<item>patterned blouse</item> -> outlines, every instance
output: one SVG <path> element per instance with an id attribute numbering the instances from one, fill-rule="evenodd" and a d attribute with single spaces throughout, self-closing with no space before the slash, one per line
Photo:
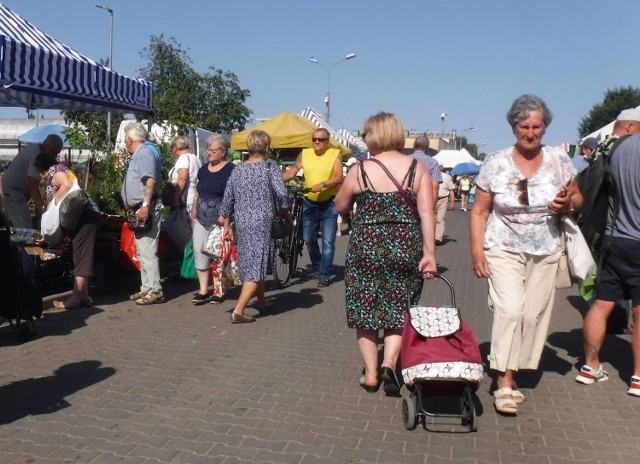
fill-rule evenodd
<path id="1" fill-rule="evenodd" d="M 565 185 L 576 175 L 576 170 L 567 154 L 559 147 L 545 147 L 543 149 L 543 161 L 535 174 L 524 182 L 525 178 L 516 167 L 512 157 L 513 147 L 493 153 L 486 158 L 476 179 L 476 186 L 493 195 L 493 201 L 484 236 L 484 247 L 531 254 L 541 256 L 548 256 L 560 250 L 560 232 L 558 218 L 550 212 L 548 205 L 560 190 Z M 528 202 L 524 202 L 523 195 L 528 196 Z"/>
<path id="2" fill-rule="evenodd" d="M 72 183 L 78 179 L 73 172 L 66 166 L 62 164 L 57 164 L 49 167 L 48 174 L 46 184 L 46 195 L 47 203 L 50 203 L 59 189 L 61 185 L 56 184 L 53 180 L 54 175 L 59 172 L 64 172 L 69 178 Z M 87 198 L 89 199 L 89 205 L 88 209 L 92 209 L 97 212 L 101 212 L 99 208 L 93 199 L 87 194 Z"/>

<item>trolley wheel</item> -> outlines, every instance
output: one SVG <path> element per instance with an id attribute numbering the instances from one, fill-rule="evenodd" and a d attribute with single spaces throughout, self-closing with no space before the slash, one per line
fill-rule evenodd
<path id="1" fill-rule="evenodd" d="M 470 432 L 477 432 L 477 418 L 474 405 L 472 402 L 464 401 L 463 408 L 463 414 L 467 415 L 469 416 L 462 420 L 462 425 L 469 427 Z"/>
<path id="2" fill-rule="evenodd" d="M 294 270 L 295 260 L 292 254 L 292 236 L 290 235 L 281 239 L 277 239 L 275 242 L 275 257 L 274 276 L 278 287 L 282 289 L 289 285 Z"/>
<path id="3" fill-rule="evenodd" d="M 410 430 L 414 430 L 418 424 L 417 409 L 417 399 L 412 395 L 408 398 L 403 398 L 402 405 L 402 418 L 405 429 Z"/>

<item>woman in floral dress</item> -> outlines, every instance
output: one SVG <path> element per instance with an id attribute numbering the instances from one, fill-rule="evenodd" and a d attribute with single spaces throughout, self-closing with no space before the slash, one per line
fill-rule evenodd
<path id="1" fill-rule="evenodd" d="M 253 322 L 256 318 L 245 314 L 245 309 L 250 299 L 256 294 L 258 300 L 259 310 L 261 314 L 270 312 L 272 305 L 266 300 L 264 292 L 264 280 L 267 275 L 272 273 L 274 258 L 274 242 L 271 236 L 271 226 L 273 215 L 271 204 L 271 187 L 275 191 L 277 207 L 287 214 L 289 203 L 289 199 L 280 170 L 275 162 L 267 161 L 270 150 L 271 137 L 265 132 L 257 130 L 251 132 L 247 138 L 249 156 L 247 160 L 235 168 L 228 181 L 219 214 L 224 217 L 225 236 L 230 239 L 233 235 L 229 221 L 233 214 L 238 238 L 237 252 L 239 273 L 243 283 L 241 292 L 231 317 L 233 323 Z"/>
<path id="2" fill-rule="evenodd" d="M 398 117 L 389 113 L 379 113 L 365 121 L 365 140 L 371 154 L 390 171 L 390 175 L 404 188 L 408 198 L 400 192 L 383 168 L 373 161 L 364 161 L 350 170 L 335 200 L 337 210 L 343 214 L 353 209 L 354 200 L 359 205 L 353 223 L 353 231 L 347 252 L 345 277 L 347 320 L 348 326 L 356 329 L 357 340 L 365 365 L 360 384 L 366 391 L 375 392 L 383 380 L 385 393 L 391 396 L 398 396 L 400 387 L 395 374 L 401 346 L 405 312 L 407 307 L 405 288 L 409 285 L 413 300 L 418 300 L 421 289 L 421 277 L 432 278 L 436 268 L 434 231 L 435 225 L 431 179 L 425 165 L 400 152 L 405 142 L 404 130 Z M 378 330 L 384 330 L 384 358 L 379 370 L 378 361 Z"/>

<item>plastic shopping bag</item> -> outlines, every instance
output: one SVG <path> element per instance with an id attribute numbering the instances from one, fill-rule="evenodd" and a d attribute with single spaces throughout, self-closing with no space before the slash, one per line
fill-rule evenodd
<path id="1" fill-rule="evenodd" d="M 239 274 L 237 263 L 237 255 L 233 241 L 224 241 L 223 248 L 223 253 L 221 258 L 212 260 L 211 270 L 213 287 L 213 297 L 223 298 L 228 289 L 242 284 Z"/>

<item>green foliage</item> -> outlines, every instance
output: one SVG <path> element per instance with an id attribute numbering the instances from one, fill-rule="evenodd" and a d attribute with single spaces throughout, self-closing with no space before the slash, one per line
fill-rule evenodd
<path id="1" fill-rule="evenodd" d="M 111 134 L 110 145 L 107 141 L 108 124 L 107 123 L 107 112 L 70 110 L 63 110 L 62 112 L 65 122 L 73 127 L 81 126 L 85 128 L 86 139 L 95 150 L 104 151 L 115 145 L 115 141 L 120 124 L 124 119 L 124 115 L 116 112 L 112 112 L 111 121 Z M 86 148 L 83 146 L 75 148 Z"/>
<path id="2" fill-rule="evenodd" d="M 126 150 L 108 152 L 103 158 L 94 161 L 90 170 L 92 174 L 87 190 L 90 195 L 96 202 L 101 210 L 107 214 L 112 214 L 123 215 L 124 211 L 119 202 L 122 181 L 126 172 L 131 156 Z"/>
<path id="3" fill-rule="evenodd" d="M 211 73 L 199 73 L 192 68 L 192 62 L 186 50 L 172 37 L 167 43 L 163 35 L 151 37 L 150 45 L 141 52 L 141 56 L 147 60 L 147 65 L 140 70 L 141 76 L 154 82 L 154 97 L 153 104 L 156 121 L 166 121 L 176 126 L 182 131 L 187 127 L 199 127 L 215 132 L 230 132 L 235 129 L 243 130 L 251 114 L 250 110 L 245 106 L 245 102 L 250 95 L 250 90 L 240 88 L 237 77 L 234 73 L 210 67 Z"/>
<path id="4" fill-rule="evenodd" d="M 578 130 L 580 137 L 583 137 L 599 129 L 614 120 L 622 110 L 635 107 L 640 106 L 640 89 L 630 86 L 608 89 L 602 102 L 593 106 L 588 115 L 581 119 Z"/>

